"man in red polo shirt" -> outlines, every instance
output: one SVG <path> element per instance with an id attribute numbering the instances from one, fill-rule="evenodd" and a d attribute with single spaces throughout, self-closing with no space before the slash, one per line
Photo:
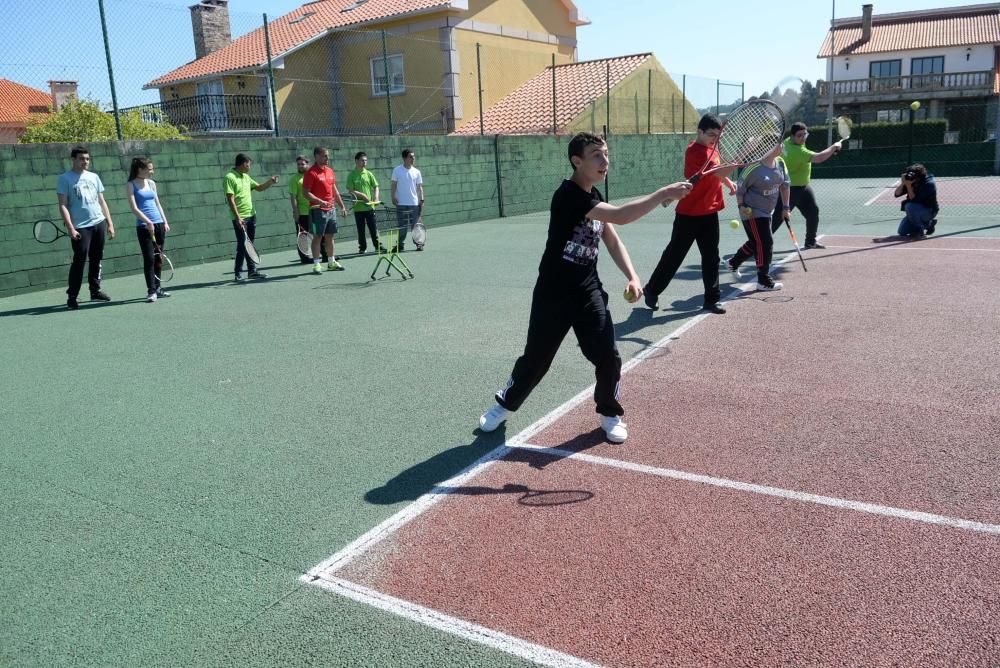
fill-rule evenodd
<path id="1" fill-rule="evenodd" d="M 721 296 L 719 284 L 719 211 L 725 207 L 722 186 L 733 169 L 723 169 L 700 178 L 694 185 L 690 193 L 678 202 L 671 238 L 644 289 L 644 301 L 651 310 L 658 310 L 658 297 L 672 280 L 692 245 L 696 241 L 700 252 L 704 289 L 704 309 L 717 314 L 726 313 L 719 301 Z M 717 115 L 709 113 L 699 120 L 696 139 L 687 147 L 685 155 L 684 176 L 689 178 L 700 171 L 712 155 L 712 165 L 719 165 L 719 158 L 714 149 L 720 135 L 722 124 Z"/>
<path id="2" fill-rule="evenodd" d="M 313 152 L 314 156 L 314 164 L 304 173 L 302 186 L 304 196 L 311 202 L 310 219 L 313 236 L 312 247 L 313 273 L 322 273 L 321 252 L 321 243 L 325 248 L 329 261 L 327 269 L 340 271 L 345 268 L 337 261 L 334 252 L 334 237 L 337 231 L 335 204 L 339 204 L 342 213 L 346 218 L 346 207 L 336 186 L 336 178 L 332 168 L 328 167 L 329 151 L 324 147 L 315 147 Z"/>

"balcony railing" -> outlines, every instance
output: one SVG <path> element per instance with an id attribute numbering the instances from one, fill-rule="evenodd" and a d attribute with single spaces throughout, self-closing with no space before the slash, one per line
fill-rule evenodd
<path id="1" fill-rule="evenodd" d="M 906 75 L 834 81 L 833 92 L 835 97 L 876 97 L 882 94 L 889 94 L 907 91 L 918 91 L 922 93 L 951 91 L 956 93 L 974 91 L 978 94 L 988 94 L 996 91 L 996 75 L 992 70 L 972 72 L 928 74 L 916 75 Z M 820 98 L 829 95 L 830 82 L 820 82 L 819 87 Z"/>
<path id="2" fill-rule="evenodd" d="M 199 95 L 192 97 L 182 98 L 121 109 L 121 113 L 138 110 L 146 122 L 157 124 L 168 122 L 179 127 L 186 133 L 202 133 L 239 130 L 273 130 L 266 96 L 242 95 Z"/>

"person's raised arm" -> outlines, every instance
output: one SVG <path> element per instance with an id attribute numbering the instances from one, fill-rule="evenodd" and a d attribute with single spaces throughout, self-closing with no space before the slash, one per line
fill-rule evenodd
<path id="1" fill-rule="evenodd" d="M 587 214 L 589 218 L 619 225 L 627 224 L 635 221 L 652 211 L 657 205 L 674 200 L 680 199 L 688 194 L 692 187 L 686 180 L 665 186 L 650 194 L 631 201 L 620 206 L 612 205 L 606 202 L 601 202 Z"/>
<path id="2" fill-rule="evenodd" d="M 842 147 L 842 141 L 838 141 L 821 151 L 813 154 L 810 159 L 813 164 L 819 164 L 824 162 L 838 153 Z"/>

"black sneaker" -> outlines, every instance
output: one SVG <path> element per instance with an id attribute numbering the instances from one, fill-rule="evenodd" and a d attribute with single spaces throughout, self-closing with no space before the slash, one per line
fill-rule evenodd
<path id="1" fill-rule="evenodd" d="M 245 281 L 245 279 L 243 275 L 238 273 L 234 275 L 234 280 L 237 282 L 241 282 Z"/>
<path id="2" fill-rule="evenodd" d="M 267 274 L 258 271 L 248 272 L 248 277 L 252 279 L 267 279 Z"/>
<path id="3" fill-rule="evenodd" d="M 424 250 L 424 246 L 423 245 L 419 245 L 417 246 L 416 247 L 416 251 L 422 251 Z"/>
<path id="4" fill-rule="evenodd" d="M 770 275 L 759 275 L 757 281 L 756 289 L 759 291 L 775 291 L 783 289 L 783 283 L 774 281 Z"/>
<path id="5" fill-rule="evenodd" d="M 67 302 L 67 306 L 68 310 L 75 310 L 79 309 L 79 304 L 76 298 L 68 298 Z"/>
<path id="6" fill-rule="evenodd" d="M 156 295 L 160 298 L 167 298 L 171 296 L 169 292 L 165 290 L 161 287 L 156 289 Z"/>
<path id="7" fill-rule="evenodd" d="M 711 312 L 709 313 L 718 314 L 725 314 L 726 310 L 721 303 L 717 302 L 713 303 L 705 303 L 702 309 Z"/>
<path id="8" fill-rule="evenodd" d="M 92 292 L 90 297 L 92 301 L 102 301 L 107 302 L 111 301 L 111 297 L 104 292 L 100 290 L 96 292 Z"/>
<path id="9" fill-rule="evenodd" d="M 926 232 L 927 235 L 932 235 L 935 231 L 937 222 L 936 218 L 931 220 L 927 229 Z"/>
<path id="10" fill-rule="evenodd" d="M 826 246 L 818 242 L 814 241 L 806 244 L 803 248 L 807 250 L 818 249 L 826 249 Z"/>
<path id="11" fill-rule="evenodd" d="M 658 309 L 658 297 L 644 292 L 644 302 L 648 308 L 654 311 Z"/>

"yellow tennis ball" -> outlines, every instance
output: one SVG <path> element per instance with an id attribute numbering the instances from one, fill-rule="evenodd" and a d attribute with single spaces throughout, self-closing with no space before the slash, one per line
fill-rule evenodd
<path id="1" fill-rule="evenodd" d="M 739 220 L 735 219 L 734 219 L 730 221 L 730 227 L 733 229 L 737 229 L 741 228 L 741 224 Z"/>
<path id="2" fill-rule="evenodd" d="M 638 293 L 628 287 L 624 292 L 624 298 L 627 302 L 632 303 L 636 302 L 638 299 Z"/>
<path id="3" fill-rule="evenodd" d="M 920 102 L 915 100 L 915 101 L 911 102 L 910 107 L 913 111 L 915 111 L 919 109 L 921 105 L 921 103 Z"/>

